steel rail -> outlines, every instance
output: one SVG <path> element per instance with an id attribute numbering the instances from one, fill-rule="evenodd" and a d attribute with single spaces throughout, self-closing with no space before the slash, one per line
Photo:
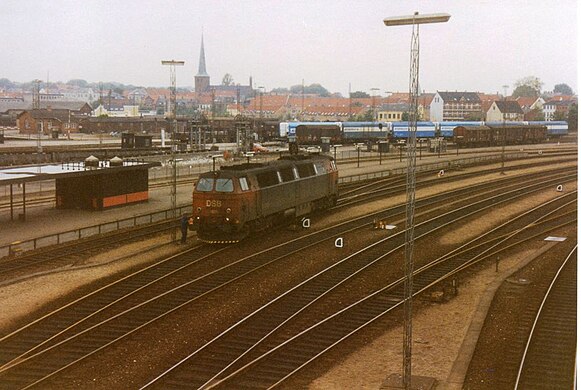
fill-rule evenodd
<path id="1" fill-rule="evenodd" d="M 75 362 L 83 359 L 86 357 L 91 355 L 91 354 L 96 352 L 109 345 L 115 341 L 127 336 L 127 335 L 132 333 L 133 331 L 131 332 L 126 334 L 111 342 L 105 345 L 104 345 L 100 348 L 95 350 L 90 354 L 85 356 L 80 359 L 76 360 Z M 57 371 L 56 371 L 52 374 L 55 374 L 68 367 L 74 363 L 73 361 L 71 364 L 66 365 L 66 366 L 61 368 L 61 370 Z M 148 324 L 154 320 L 152 320 L 145 324 L 144 324 L 138 328 L 134 329 L 134 331 L 135 331 Z M 37 354 L 33 356 L 37 356 L 43 352 L 44 351 L 42 351 Z M 18 361 L 17 364 L 18 364 L 24 361 Z M 178 307 L 173 310 L 175 310 L 179 309 L 179 307 Z M 28 358 L 24 360 L 25 361 L 29 359 Z M 72 336 L 75 337 L 77 336 Z"/>
<path id="2" fill-rule="evenodd" d="M 359 228 L 369 224 L 372 220 L 369 216 L 362 216 L 342 223 L 313 232 L 292 240 L 286 243 L 291 243 L 326 232 L 330 232 L 329 236 L 339 233 L 342 234 L 347 232 L 351 229 L 336 231 L 337 229 L 357 221 L 362 222 L 356 227 Z M 466 192 L 466 188 L 463 189 L 446 192 L 426 198 L 424 201 L 429 205 L 437 202 L 441 199 L 448 197 L 452 197 L 459 191 Z M 381 212 L 371 215 L 375 217 L 382 215 L 385 215 L 389 212 L 396 212 L 402 206 L 395 206 Z M 482 184 L 477 184 L 468 188 L 473 188 L 473 191 L 478 191 L 482 186 Z M 11 336 L 10 335 L 0 338 L 0 342 L 4 341 L 6 337 Z M 271 248 L 274 249 L 284 246 L 282 244 Z M 74 250 L 78 251 L 78 247 Z M 320 240 L 315 242 L 316 243 L 320 242 Z M 327 239 L 328 237 L 323 238 Z"/>
<path id="3" fill-rule="evenodd" d="M 401 182 L 405 183 L 405 177 L 401 176 L 391 176 L 389 177 L 377 179 L 363 185 L 359 184 L 356 189 L 348 189 L 353 186 L 346 183 L 343 185 L 346 190 L 340 192 L 341 198 L 348 198 L 352 195 L 357 193 L 367 188 L 377 186 L 390 186 L 396 183 Z M 419 172 L 417 176 L 420 178 L 427 178 L 430 180 L 423 180 L 419 183 L 425 184 L 426 182 L 437 181 L 440 183 L 477 176 L 496 173 L 501 171 L 501 168 L 490 168 L 488 169 L 481 169 L 476 172 L 462 173 L 452 176 L 446 176 L 435 179 L 433 177 L 433 173 L 429 172 Z M 547 161 L 535 161 L 529 163 L 518 165 L 512 165 L 504 168 L 507 170 L 517 170 L 528 169 L 539 166 L 547 166 Z M 577 157 L 569 159 L 559 160 L 558 163 L 567 162 L 577 162 Z M 526 159 L 522 161 L 529 161 Z"/>
<path id="4" fill-rule="evenodd" d="M 342 193 L 337 205 L 330 209 L 331 211 L 367 201 L 373 198 L 379 198 L 405 188 L 404 178 L 393 178 L 386 183 L 380 184 L 377 188 L 361 193 L 348 196 Z M 475 172 L 465 173 L 457 175 L 450 175 L 443 177 L 433 178 L 433 174 L 417 175 L 420 177 L 426 177 L 426 179 L 418 181 L 417 187 L 422 188 L 427 185 L 434 185 L 447 183 L 471 178 L 493 173 L 500 172 L 500 168 L 493 169 Z M 553 170 L 543 171 L 547 174 L 559 171 L 564 168 L 557 168 Z M 377 183 L 371 183 L 365 187 L 377 186 Z M 504 170 L 512 170 L 512 167 L 508 167 Z M 531 174 L 522 174 L 518 176 L 529 175 Z M 352 195 L 356 190 L 350 191 Z M 522 166 L 517 169 L 524 169 Z M 537 165 L 544 165 L 542 163 Z M 536 174 L 542 174 L 539 172 Z"/>
<path id="5" fill-rule="evenodd" d="M 171 262 L 181 257 L 185 254 L 191 253 L 199 249 L 197 248 L 190 248 L 186 250 L 168 257 L 105 285 L 62 306 L 55 310 L 49 312 L 23 326 L 16 329 L 5 335 L 0 338 L 0 343 L 4 343 L 9 339 L 48 319 L 53 316 L 73 307 L 83 301 L 96 296 L 101 293 L 113 287 L 121 286 L 128 281 L 137 276 L 142 276 L 148 272 L 153 270 L 159 269 L 167 265 L 171 266 Z M 203 253 L 198 259 L 181 266 L 178 265 L 178 269 L 188 267 L 209 257 L 225 250 L 227 248 L 212 248 L 207 255 Z M 4 371 L 11 362 L 16 359 L 22 359 L 26 354 L 21 354 L 9 361 L 3 363 L 0 367 L 0 372 Z M 161 280 L 170 275 L 176 271 L 169 271 L 169 273 L 164 273 L 162 277 L 151 280 L 144 285 L 139 288 L 141 288 Z M 103 308 L 107 307 L 133 294 L 132 290 L 129 294 L 123 295 L 111 302 L 105 305 Z M 103 309 L 99 309 L 93 312 L 88 316 L 83 318 L 84 321 L 99 313 Z M 40 344 L 42 344 L 57 336 L 63 332 L 63 330 Z M 81 322 L 80 321 L 68 326 L 65 330 Z M 36 347 L 31 350 L 38 348 Z"/>
<path id="6" fill-rule="evenodd" d="M 514 388 L 516 390 L 521 388 L 521 382 L 524 375 L 525 364 L 527 359 L 531 358 L 529 353 L 534 336 L 538 334 L 541 330 L 539 325 L 540 321 L 540 317 L 544 314 L 548 305 L 547 302 L 552 294 L 557 294 L 556 290 L 557 290 L 556 286 L 560 277 L 562 277 L 561 273 L 570 262 L 576 261 L 576 256 L 573 255 L 577 253 L 577 245 L 576 244 L 564 260 L 563 263 L 554 276 L 548 288 L 538 309 L 523 352 L 516 378 Z M 557 388 L 557 383 L 552 382 L 551 388 Z M 574 312 L 575 306 L 570 304 L 567 308 L 569 310 L 571 305 Z M 571 379 L 576 375 L 573 372 Z M 547 380 L 551 380 L 551 378 L 543 378 Z M 557 310 L 562 311 L 562 307 Z"/>
<path id="7" fill-rule="evenodd" d="M 189 356 L 183 359 L 181 363 L 185 362 L 194 355 L 199 352 L 203 349 L 207 347 L 209 344 L 230 332 L 238 325 L 242 323 L 250 318 L 257 313 L 262 309 L 275 302 L 282 298 L 281 296 L 275 299 L 268 304 L 264 306 L 260 309 L 251 314 L 217 336 L 211 341 L 204 346 L 200 348 Z M 363 252 L 368 249 L 379 245 L 384 242 L 388 240 L 392 240 L 394 236 L 404 234 L 400 232 L 399 234 L 393 235 L 378 242 L 338 262 L 332 266 L 325 269 L 325 272 L 336 267 L 341 263 L 349 259 L 354 256 Z M 301 286 L 312 280 L 323 272 L 322 270 L 321 272 L 307 280 L 302 283 L 286 293 L 282 295 L 288 294 L 296 289 Z M 466 217 L 470 214 L 465 213 L 460 217 L 456 218 L 458 219 Z M 438 224 L 438 229 L 444 227 L 444 224 Z M 482 211 L 484 209 L 478 209 L 480 210 L 474 211 L 474 213 Z M 494 207 L 491 205 L 486 205 L 483 207 Z M 369 262 L 366 262 L 367 266 L 365 267 L 370 266 Z M 180 362 L 174 366 L 175 367 L 179 366 Z M 486 201 L 482 201 L 483 204 L 488 202 Z M 160 379 L 165 373 L 159 376 Z M 511 199 L 506 199 L 503 201 L 508 201 Z M 432 220 L 436 220 L 438 218 L 432 218 Z M 149 383 L 153 383 L 156 379 L 155 379 Z M 458 213 L 460 210 L 454 211 Z M 450 214 L 454 212 L 450 212 L 446 214 Z M 165 372 L 168 373 L 171 369 Z M 448 222 L 453 223 L 454 221 Z M 212 379 L 208 380 L 211 381 Z"/>
<path id="8" fill-rule="evenodd" d="M 218 373 L 204 383 L 200 388 L 212 389 L 218 385 L 227 378 L 218 379 L 218 376 L 223 373 L 235 363 L 265 340 L 269 336 L 279 329 L 302 311 L 308 307 L 303 307 L 300 311 L 294 314 L 262 338 L 244 353 Z M 447 254 L 418 269 L 418 273 L 425 269 L 432 267 L 443 261 L 447 260 L 452 256 L 458 256 L 463 254 L 464 252 L 454 249 Z M 490 243 L 496 243 L 499 239 L 505 241 L 513 237 L 515 234 L 507 234 L 476 245 L 476 248 L 482 247 L 487 248 Z M 546 214 L 542 219 L 564 207 L 574 204 L 577 201 L 572 201 Z M 498 251 L 490 254 L 487 258 L 511 247 L 523 243 L 519 242 L 504 248 Z M 543 206 L 539 206 L 520 215 L 516 218 L 521 218 L 525 215 L 537 210 Z M 534 226 L 536 222 L 528 225 L 524 228 L 519 228 L 519 232 Z M 321 298 L 325 295 L 330 292 L 330 289 L 310 303 L 309 306 L 317 300 Z M 397 249 L 401 249 L 401 246 L 387 253 L 386 256 L 393 254 Z M 491 231 L 486 234 L 471 241 L 471 243 L 484 236 L 490 235 Z M 432 232 L 421 234 L 418 238 L 422 238 Z M 349 277 L 346 281 L 364 269 L 361 269 Z M 443 278 L 433 283 L 434 284 L 442 282 L 446 278 Z M 344 282 L 344 281 L 334 286 L 331 290 L 337 287 Z M 559 226 L 565 226 L 571 223 L 570 221 Z M 507 225 L 512 221 L 508 221 L 500 227 Z M 469 248 L 466 252 L 475 250 L 475 248 Z M 474 258 L 476 262 L 483 259 Z M 529 240 L 533 237 L 528 237 L 525 241 Z M 551 227 L 550 230 L 553 230 L 557 227 Z M 467 264 L 466 268 L 474 263 Z M 470 244 L 468 243 L 462 246 L 464 247 Z M 462 270 L 460 267 L 457 272 Z"/>
<path id="9" fill-rule="evenodd" d="M 219 380 L 215 380 L 204 389 L 210 389 L 218 387 L 258 362 L 266 358 L 293 341 L 331 320 L 346 312 L 387 291 L 402 285 L 404 279 L 400 279 L 342 309 L 330 316 L 310 326 L 272 349 L 231 373 L 227 376 Z M 402 298 L 389 308 L 373 317 L 316 354 L 273 384 L 267 388 L 271 389 L 282 383 L 330 350 L 353 335 L 371 324 L 404 303 Z M 428 290 L 442 281 L 460 272 L 464 268 L 454 268 L 445 275 L 418 289 L 414 288 L 414 297 Z M 424 266 L 423 269 L 419 269 L 413 274 L 417 276 L 426 270 Z M 390 294 L 391 298 L 402 294 Z M 552 226 L 549 231 L 555 230 Z M 531 240 L 530 237 L 523 241 Z M 481 258 L 477 263 L 485 259 Z"/>

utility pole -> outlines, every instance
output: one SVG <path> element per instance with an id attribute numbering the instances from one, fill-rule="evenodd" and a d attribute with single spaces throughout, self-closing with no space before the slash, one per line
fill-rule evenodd
<path id="1" fill-rule="evenodd" d="M 373 116 L 373 120 L 374 122 L 377 121 L 376 116 L 377 118 L 376 107 L 376 99 L 377 91 L 380 89 L 376 88 L 371 88 L 372 94 L 372 100 Z"/>
<path id="2" fill-rule="evenodd" d="M 504 101 L 504 107 L 502 112 L 503 118 L 502 141 L 501 164 L 501 175 L 505 175 L 505 155 L 506 133 L 506 118 L 507 104 L 506 100 L 507 90 L 509 86 L 507 85 L 503 85 L 504 93 L 503 99 Z"/>
<path id="3" fill-rule="evenodd" d="M 33 110 L 40 110 L 40 86 L 41 80 L 37 79 L 34 80 L 33 97 Z M 41 115 L 40 122 L 37 126 L 37 152 L 42 154 L 41 135 L 44 129 L 43 128 L 43 119 Z"/>
<path id="4" fill-rule="evenodd" d="M 416 11 L 415 15 L 385 18 L 383 23 L 388 26 L 412 25 L 412 31 L 410 58 L 410 78 L 409 83 L 410 109 L 407 144 L 406 207 L 404 286 L 404 325 L 403 356 L 403 384 L 406 390 L 410 390 L 412 386 L 412 319 L 413 309 L 412 305 L 413 291 L 413 278 L 414 266 L 413 259 L 415 199 L 416 185 L 416 140 L 419 86 L 419 24 L 447 22 L 451 16 L 447 14 L 420 15 Z"/>
<path id="5" fill-rule="evenodd" d="M 302 121 L 302 117 L 304 114 L 304 110 L 305 96 L 304 79 L 302 79 L 302 85 L 301 96 L 302 94 L 301 103 L 301 118 L 300 118 Z"/>
<path id="6" fill-rule="evenodd" d="M 35 81 L 34 79 L 33 99 L 33 109 L 40 109 L 40 86 L 41 80 L 37 79 Z"/>
<path id="7" fill-rule="evenodd" d="M 264 89 L 266 89 L 262 86 L 258 86 L 259 92 L 260 104 L 259 119 L 258 128 L 254 129 L 255 133 L 259 135 L 259 137 L 262 136 L 262 131 L 264 122 L 263 121 L 263 99 Z"/>
<path id="8" fill-rule="evenodd" d="M 177 125 L 176 92 L 176 72 L 175 67 L 184 65 L 185 61 L 165 60 L 161 60 L 162 65 L 169 66 L 170 68 L 170 113 L 169 118 L 171 122 L 171 136 L 170 149 L 172 172 L 171 201 L 171 207 L 170 216 L 173 222 L 177 219 L 176 213 L 177 209 L 177 171 L 175 149 L 175 143 L 174 141 L 177 134 Z M 172 242 L 176 242 L 176 228 L 171 229 L 171 236 Z"/>
<path id="9" fill-rule="evenodd" d="M 349 113 L 348 117 L 350 121 L 351 120 L 352 112 L 352 96 L 351 87 L 351 83 L 349 83 Z"/>

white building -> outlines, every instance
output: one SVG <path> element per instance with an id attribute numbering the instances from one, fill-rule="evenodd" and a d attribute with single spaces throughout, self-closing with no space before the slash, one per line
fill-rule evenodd
<path id="1" fill-rule="evenodd" d="M 108 109 L 101 104 L 93 112 L 93 116 L 97 117 L 101 116 L 116 117 L 137 117 L 141 116 L 139 110 L 139 106 L 135 105 L 124 105 L 120 106 L 116 105 L 113 105 Z"/>
<path id="2" fill-rule="evenodd" d="M 513 100 L 504 101 L 503 99 L 499 101 L 494 101 L 489 109 L 486 114 L 486 121 L 494 122 L 507 121 L 524 121 L 524 113 L 520 105 L 517 101 Z"/>
<path id="3" fill-rule="evenodd" d="M 451 121 L 477 120 L 481 116 L 482 110 L 482 103 L 477 93 L 473 92 L 447 92 L 437 91 L 430 104 L 430 121 L 436 122 Z"/>

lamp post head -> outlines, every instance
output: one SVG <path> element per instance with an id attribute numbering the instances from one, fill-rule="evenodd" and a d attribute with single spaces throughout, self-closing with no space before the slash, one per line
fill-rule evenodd
<path id="1" fill-rule="evenodd" d="M 389 17 L 384 19 L 384 25 L 389 26 L 412 25 L 417 24 L 440 23 L 446 22 L 450 19 L 451 15 L 444 13 L 428 14 L 420 15 L 417 11 L 414 15 L 404 16 Z"/>
<path id="2" fill-rule="evenodd" d="M 165 60 L 163 60 L 161 61 L 162 65 L 166 65 L 183 66 L 185 63 L 185 61 L 166 60 Z"/>

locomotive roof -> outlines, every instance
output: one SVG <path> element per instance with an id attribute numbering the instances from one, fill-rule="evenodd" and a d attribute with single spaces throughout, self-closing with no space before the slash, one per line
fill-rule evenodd
<path id="1" fill-rule="evenodd" d="M 250 172 L 256 172 L 273 168 L 278 168 L 296 165 L 305 162 L 311 162 L 323 160 L 328 161 L 332 159 L 331 157 L 322 155 L 293 155 L 291 156 L 282 156 L 277 160 L 265 163 L 245 163 L 226 166 L 221 166 L 219 171 L 229 173 L 235 176 L 242 176 Z"/>

